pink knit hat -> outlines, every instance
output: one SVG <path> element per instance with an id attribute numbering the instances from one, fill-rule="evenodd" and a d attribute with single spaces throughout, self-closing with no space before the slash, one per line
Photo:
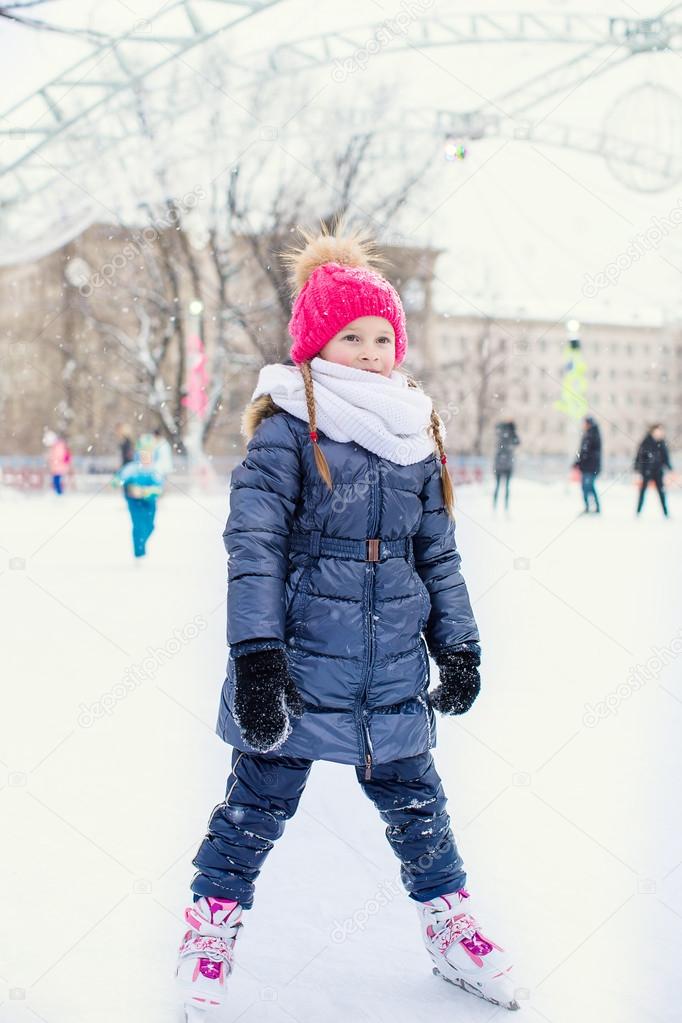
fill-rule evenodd
<path id="1" fill-rule="evenodd" d="M 383 317 L 392 324 L 395 334 L 395 365 L 401 364 L 405 357 L 408 343 L 404 310 L 398 293 L 388 280 L 370 266 L 370 261 L 376 256 L 373 247 L 361 232 L 345 235 L 324 233 L 315 238 L 303 232 L 308 242 L 301 251 L 288 255 L 287 260 L 291 266 L 297 291 L 288 328 L 293 341 L 290 351 L 292 361 L 297 364 L 315 356 L 325 344 L 349 323 L 362 316 Z"/>

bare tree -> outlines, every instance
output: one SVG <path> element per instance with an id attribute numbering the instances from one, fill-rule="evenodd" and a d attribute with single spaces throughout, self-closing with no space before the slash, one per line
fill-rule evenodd
<path id="1" fill-rule="evenodd" d="M 88 324 L 127 367 L 132 378 L 127 397 L 140 408 L 152 412 L 177 450 L 198 460 L 225 404 L 229 405 L 235 389 L 244 386 L 243 373 L 234 373 L 235 367 L 255 370 L 266 361 L 282 361 L 288 349 L 287 325 L 291 308 L 290 287 L 282 255 L 291 245 L 297 225 L 329 224 L 340 215 L 370 226 L 378 239 L 395 231 L 396 219 L 427 172 L 431 156 L 394 163 L 388 180 L 375 172 L 385 163 L 384 142 L 378 131 L 344 133 L 336 131 L 337 144 L 304 155 L 304 165 L 294 152 L 275 143 L 265 152 L 249 149 L 233 163 L 226 181 L 215 178 L 203 208 L 188 213 L 179 197 L 173 166 L 160 161 L 154 171 L 159 200 L 140 204 L 141 225 L 117 228 L 134 239 L 145 227 L 155 231 L 155 243 L 142 246 L 130 265 L 115 275 L 115 302 L 111 303 L 112 288 L 81 298 L 81 307 Z M 201 419 L 185 407 L 189 329 L 195 326 L 208 354 L 207 409 Z M 141 85 L 136 95 L 139 132 L 152 151 L 162 150 L 147 112 L 147 98 Z M 229 137 L 222 124 L 223 114 L 217 106 L 212 119 L 212 137 Z M 203 222 L 205 244 L 198 247 L 191 228 L 194 216 Z M 126 385 L 106 379 L 103 385 L 123 392 Z M 203 312 L 189 315 L 191 300 Z"/>
<path id="2" fill-rule="evenodd" d="M 505 396 L 501 391 L 502 385 L 499 378 L 499 371 L 506 361 L 504 341 L 495 335 L 493 328 L 494 320 L 487 316 L 483 321 L 476 342 L 475 354 L 470 367 L 470 372 L 474 382 L 472 390 L 475 403 L 475 424 L 472 446 L 472 453 L 479 456 L 483 454 L 484 440 L 499 406 L 503 404 Z"/>
<path id="3" fill-rule="evenodd" d="M 264 359 L 280 359 L 288 346 L 286 329 L 291 310 L 291 295 L 287 272 L 281 254 L 292 245 L 296 228 L 303 224 L 313 227 L 320 222 L 329 226 L 340 216 L 369 225 L 378 238 L 394 230 L 394 220 L 399 210 L 406 205 L 415 186 L 424 179 L 430 160 L 397 179 L 393 188 L 375 195 L 377 150 L 381 148 L 380 134 L 373 132 L 340 138 L 339 144 L 314 160 L 306 175 L 293 160 L 287 177 L 273 175 L 265 160 L 244 159 L 233 168 L 224 196 L 214 195 L 210 248 L 224 324 L 237 325 L 248 338 L 255 352 Z M 269 172 L 273 183 L 266 208 L 257 206 L 255 195 L 262 180 Z M 316 206 L 311 200 L 311 179 L 318 186 Z"/>
<path id="4" fill-rule="evenodd" d="M 159 227 L 157 245 L 136 246 L 136 264 L 105 289 L 80 288 L 78 292 L 81 312 L 86 323 L 100 339 L 105 350 L 125 367 L 124 382 L 119 384 L 114 373 L 102 377 L 102 386 L 119 393 L 140 410 L 152 412 L 178 451 L 182 451 L 184 377 L 177 372 L 178 355 L 183 349 L 183 325 L 177 309 L 178 276 L 174 261 L 164 242 L 166 230 Z M 135 232 L 129 240 L 122 235 L 122 250 L 127 245 L 135 245 Z"/>
<path id="5" fill-rule="evenodd" d="M 457 441 L 460 452 L 481 456 L 484 452 L 485 438 L 489 436 L 492 423 L 506 400 L 506 375 L 504 368 L 509 357 L 506 348 L 507 341 L 495 330 L 495 318 L 489 315 L 480 318 L 480 329 L 474 338 L 472 347 L 463 348 L 455 357 L 440 363 L 435 367 L 428 367 L 422 374 L 427 390 L 433 392 L 435 405 L 441 411 L 447 426 L 452 417 L 450 411 L 453 407 L 458 415 L 466 412 L 470 429 L 457 431 Z M 456 394 L 449 393 L 449 380 L 465 381 Z"/>

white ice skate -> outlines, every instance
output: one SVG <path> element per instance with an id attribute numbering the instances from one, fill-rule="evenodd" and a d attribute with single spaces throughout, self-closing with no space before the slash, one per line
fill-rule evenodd
<path id="1" fill-rule="evenodd" d="M 434 974 L 466 991 L 497 1005 L 513 1010 L 520 1008 L 514 996 L 515 986 L 511 959 L 502 948 L 481 933 L 480 926 L 470 911 L 469 893 L 462 889 L 456 892 L 435 898 L 428 902 L 416 904 L 421 920 L 423 941 L 434 964 Z"/>
<path id="2" fill-rule="evenodd" d="M 207 1011 L 217 1008 L 223 1004 L 227 979 L 232 972 L 235 942 L 241 925 L 242 907 L 237 901 L 209 897 L 201 898 L 184 910 L 184 917 L 190 928 L 185 934 L 180 948 L 176 976 L 178 984 L 184 1003 L 187 1023 L 203 1020 Z"/>

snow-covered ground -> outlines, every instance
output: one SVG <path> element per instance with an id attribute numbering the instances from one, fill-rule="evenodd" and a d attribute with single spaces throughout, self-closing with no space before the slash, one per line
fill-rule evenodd
<path id="1" fill-rule="evenodd" d="M 682 1020 L 679 998 L 682 951 L 682 832 L 679 805 L 682 717 L 680 581 L 682 496 L 671 496 L 672 520 L 665 522 L 652 494 L 641 520 L 635 521 L 633 486 L 603 484 L 603 517 L 576 518 L 580 503 L 575 485 L 515 482 L 511 517 L 491 510 L 488 488 L 460 488 L 457 537 L 484 644 L 483 693 L 465 718 L 440 720 L 436 761 L 444 781 L 454 828 L 485 927 L 516 953 L 521 1011 L 515 1019 L 554 1023 L 619 1023 Z M 166 1023 L 180 1019 L 172 979 L 194 856 L 212 808 L 223 798 L 230 751 L 213 733 L 225 658 L 225 560 L 221 537 L 227 498 L 169 490 L 161 504 L 146 564 L 131 561 L 126 508 L 119 495 L 0 496 L 0 594 L 4 641 L 0 737 L 3 868 L 0 895 L 0 1020 L 15 1023 Z M 240 943 L 225 1021 L 413 1023 L 416 1019 L 487 1021 L 506 1014 L 433 978 L 411 903 L 399 890 L 398 867 L 375 809 L 359 790 L 352 767 L 317 763 L 297 813 L 265 865 Z"/>

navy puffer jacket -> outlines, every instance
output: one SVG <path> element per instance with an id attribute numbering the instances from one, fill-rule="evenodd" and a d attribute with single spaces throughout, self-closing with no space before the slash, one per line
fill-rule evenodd
<path id="1" fill-rule="evenodd" d="M 273 405 L 275 413 L 259 420 L 243 461 L 231 473 L 229 515 L 223 536 L 228 555 L 227 640 L 230 648 L 216 731 L 225 741 L 241 750 L 253 751 L 243 739 L 233 717 L 235 656 L 255 650 L 278 646 L 286 651 L 289 670 L 304 701 L 306 711 L 282 746 L 267 756 L 296 756 L 365 766 L 369 776 L 372 764 L 416 755 L 436 745 L 434 713 L 426 697 L 429 680 L 428 650 L 433 655 L 444 648 L 479 650 L 479 635 L 460 567 L 453 522 L 443 504 L 438 453 L 409 466 L 397 465 L 352 442 L 337 443 L 318 431 L 319 443 L 330 468 L 334 489 L 330 491 L 317 470 L 307 423 Z M 380 538 L 380 544 L 366 544 L 369 538 Z"/>

